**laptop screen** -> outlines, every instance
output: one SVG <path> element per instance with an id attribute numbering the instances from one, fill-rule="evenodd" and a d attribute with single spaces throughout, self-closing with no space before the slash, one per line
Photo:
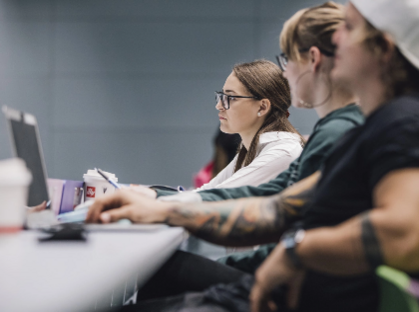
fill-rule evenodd
<path id="1" fill-rule="evenodd" d="M 5 112 L 7 118 L 9 122 L 11 132 L 12 142 L 15 148 L 15 155 L 25 161 L 28 168 L 32 174 L 32 181 L 29 189 L 28 206 L 34 206 L 38 205 L 44 201 L 48 201 L 49 199 L 46 182 L 47 178 L 44 163 L 42 149 L 39 139 L 37 124 L 36 120 L 34 116 L 26 113 L 12 110 L 8 108 Z"/>

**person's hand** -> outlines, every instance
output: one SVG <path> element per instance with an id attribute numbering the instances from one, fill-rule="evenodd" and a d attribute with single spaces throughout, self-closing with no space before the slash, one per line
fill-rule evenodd
<path id="1" fill-rule="evenodd" d="M 48 202 L 44 201 L 42 203 L 36 206 L 30 207 L 27 209 L 28 214 L 29 213 L 39 212 L 42 211 L 46 209 L 46 205 L 47 203 Z"/>
<path id="2" fill-rule="evenodd" d="M 283 246 L 280 243 L 255 273 L 255 283 L 250 294 L 251 312 L 276 311 L 277 307 L 271 298 L 271 294 L 274 289 L 280 285 L 288 285 L 289 287 L 287 298 L 289 308 L 294 309 L 297 307 L 301 287 L 304 279 L 305 271 L 296 269 L 289 259 Z"/>
<path id="3" fill-rule="evenodd" d="M 170 204 L 148 198 L 143 195 L 127 190 L 119 190 L 111 194 L 97 199 L 90 207 L 86 219 L 86 223 L 104 223 L 115 222 L 121 219 L 128 219 L 135 223 L 161 223 L 165 221 L 166 217 L 166 211 Z"/>
<path id="4" fill-rule="evenodd" d="M 151 188 L 140 185 L 136 185 L 132 184 L 130 186 L 126 187 L 123 188 L 143 195 L 147 197 L 152 199 L 156 199 L 157 197 L 157 192 Z"/>

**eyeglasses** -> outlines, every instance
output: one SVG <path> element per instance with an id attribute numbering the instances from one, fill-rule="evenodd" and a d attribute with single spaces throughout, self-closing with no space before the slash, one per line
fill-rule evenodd
<path id="1" fill-rule="evenodd" d="M 261 99 L 259 97 L 251 96 L 242 96 L 232 95 L 228 95 L 222 92 L 217 92 L 216 90 L 215 94 L 215 98 L 216 102 L 217 105 L 221 100 L 221 103 L 224 109 L 226 110 L 230 109 L 230 99 L 241 98 L 249 98 L 259 100 Z"/>
<path id="2" fill-rule="evenodd" d="M 283 72 L 287 70 L 286 69 L 288 62 L 288 56 L 284 53 L 279 54 L 281 55 L 276 55 L 276 57 L 278 64 L 280 68 Z M 321 53 L 328 57 L 332 57 L 334 56 L 334 52 L 331 52 L 318 47 L 317 47 Z M 301 53 L 307 52 L 309 51 L 311 47 L 309 48 L 301 49 L 297 50 Z"/>

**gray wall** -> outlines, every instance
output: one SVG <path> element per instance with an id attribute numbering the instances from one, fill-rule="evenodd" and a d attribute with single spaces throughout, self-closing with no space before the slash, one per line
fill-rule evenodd
<path id="1" fill-rule="evenodd" d="M 90 0 L 0 0 L 0 103 L 36 114 L 39 122 L 49 177 L 80 180 L 87 168 L 98 167 L 116 173 L 121 182 L 159 183 L 191 185 L 192 174 L 209 161 L 212 155 L 211 139 L 218 125 L 213 92 L 220 89 L 234 64 L 259 58 L 273 59 L 279 51 L 278 38 L 283 22 L 298 9 L 324 2 L 315 0 L 235 0 Z M 291 109 L 291 122 L 304 134 L 309 134 L 317 118 L 314 112 Z M 10 149 L 4 119 L 0 117 L 0 158 L 10 157 Z"/>

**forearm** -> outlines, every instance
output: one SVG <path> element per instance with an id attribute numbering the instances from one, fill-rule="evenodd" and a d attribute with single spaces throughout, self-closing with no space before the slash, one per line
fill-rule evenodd
<path id="1" fill-rule="evenodd" d="M 264 183 L 256 187 L 254 186 L 245 186 L 233 188 L 221 188 L 199 191 L 198 193 L 201 197 L 203 201 L 218 201 L 232 199 L 236 199 L 252 197 L 269 196 L 273 195 L 278 194 L 282 191 L 288 186 L 288 182 L 290 177 L 290 172 L 292 172 L 295 165 L 291 164 L 290 168 L 283 172 L 276 178 L 266 183 Z"/>
<path id="2" fill-rule="evenodd" d="M 361 238 L 361 222 L 359 218 L 354 218 L 340 226 L 332 227 L 325 227 L 314 229 L 307 231 L 303 240 L 297 247 L 296 251 L 302 263 L 307 268 L 331 274 L 344 275 L 359 274 L 368 271 L 369 267 L 364 256 Z"/>
<path id="3" fill-rule="evenodd" d="M 229 246 L 251 246 L 270 242 L 277 241 L 284 230 L 284 217 L 277 213 L 277 204 L 278 199 L 274 197 L 267 198 L 253 198 L 237 200 L 232 200 L 214 203 L 191 204 L 175 203 L 166 203 L 171 206 L 168 210 L 165 222 L 170 225 L 183 227 L 195 235 L 212 243 Z"/>
<path id="4" fill-rule="evenodd" d="M 207 190 L 199 191 L 198 193 L 201 197 L 203 201 L 209 202 L 213 202 L 232 199 L 237 199 L 253 197 L 269 196 L 277 194 L 284 189 L 273 183 L 268 182 L 257 187 L 253 186 L 245 186 L 234 188 L 218 188 Z"/>
<path id="5" fill-rule="evenodd" d="M 168 208 L 165 222 L 171 225 L 182 226 L 197 236 L 213 243 L 232 246 L 250 246 L 278 241 L 281 235 L 292 223 L 301 218 L 304 210 L 310 203 L 315 185 L 321 174 L 318 172 L 285 190 L 281 194 L 269 197 L 249 198 L 212 203 L 189 204 L 175 203 L 166 203 Z"/>
<path id="6" fill-rule="evenodd" d="M 385 264 L 407 272 L 419 272 L 419 232 L 415 223 L 416 218 L 405 215 L 389 213 L 389 209 L 373 209 L 366 215 L 357 216 L 338 226 L 320 228 L 307 231 L 304 239 L 298 247 L 297 252 L 306 267 L 327 273 L 342 275 L 361 274 L 374 269 L 376 265 Z M 366 222 L 370 224 L 370 231 L 365 226 Z"/>

